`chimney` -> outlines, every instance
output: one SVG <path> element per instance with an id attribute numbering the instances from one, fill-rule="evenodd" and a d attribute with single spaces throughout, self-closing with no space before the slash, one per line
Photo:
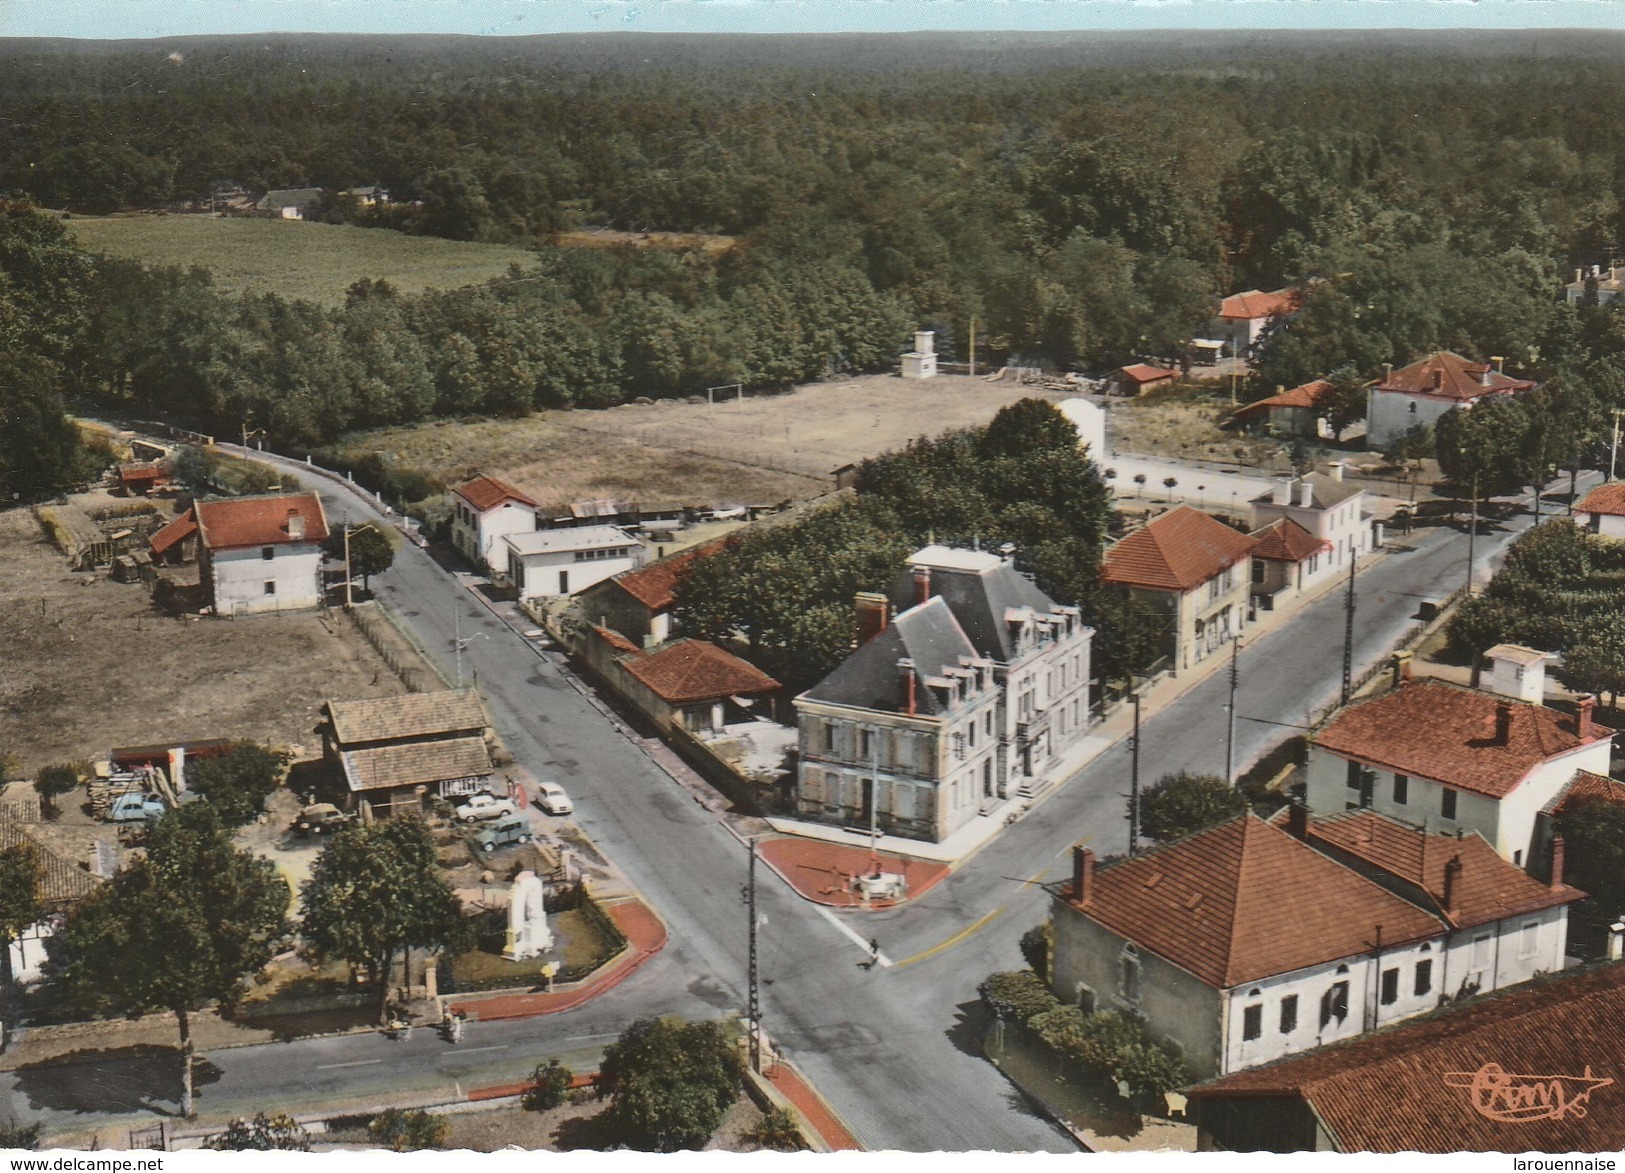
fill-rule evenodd
<path id="1" fill-rule="evenodd" d="M 1564 884 L 1565 864 L 1565 842 L 1563 836 L 1559 835 L 1553 838 L 1550 847 L 1551 853 L 1549 883 L 1551 888 L 1555 889 L 1560 887 Z"/>
<path id="2" fill-rule="evenodd" d="M 1307 840 L 1309 833 L 1309 813 L 1306 806 L 1302 802 L 1294 801 L 1289 806 L 1288 832 L 1300 840 Z"/>
<path id="3" fill-rule="evenodd" d="M 1590 741 L 1598 735 L 1593 722 L 1593 713 L 1597 699 L 1591 694 L 1583 694 L 1576 699 L 1576 735 L 1583 741 Z"/>
<path id="4" fill-rule="evenodd" d="M 1346 464 L 1344 461 L 1334 461 L 1329 466 L 1328 471 L 1331 478 L 1334 482 L 1341 483 L 1344 479 Z"/>
<path id="5" fill-rule="evenodd" d="M 855 597 L 855 609 L 858 627 L 858 643 L 860 647 L 886 629 L 889 623 L 889 601 L 885 595 L 877 592 L 858 592 Z"/>
<path id="6" fill-rule="evenodd" d="M 1487 363 L 1484 370 L 1480 376 L 1480 385 L 1488 388 L 1491 384 L 1492 369 Z"/>
<path id="7" fill-rule="evenodd" d="M 917 715 L 917 702 L 915 665 L 913 660 L 905 658 L 898 661 L 897 666 L 904 688 L 904 712 L 911 717 Z"/>
<path id="8" fill-rule="evenodd" d="M 1299 482 L 1300 506 L 1304 508 L 1312 508 L 1314 491 L 1312 483 L 1306 478 Z"/>
<path id="9" fill-rule="evenodd" d="M 1291 501 L 1292 478 L 1281 478 L 1276 481 L 1273 487 L 1273 504 L 1277 506 L 1288 506 Z"/>
<path id="10" fill-rule="evenodd" d="M 1393 365 L 1392 363 L 1384 363 L 1383 366 L 1384 373 L 1382 385 L 1386 386 L 1391 380 Z"/>
<path id="11" fill-rule="evenodd" d="M 291 540 L 298 541 L 303 540 L 305 533 L 305 522 L 303 517 L 297 509 L 289 508 L 286 529 Z"/>
<path id="12" fill-rule="evenodd" d="M 1507 700 L 1501 700 L 1496 703 L 1494 740 L 1496 744 L 1504 746 L 1508 743 L 1512 716 L 1512 705 Z"/>
<path id="13" fill-rule="evenodd" d="M 1391 658 L 1392 688 L 1397 689 L 1412 679 L 1412 653 L 1406 649 L 1394 652 Z"/>
<path id="14" fill-rule="evenodd" d="M 1601 274 L 1600 265 L 1594 265 L 1591 266 L 1591 276 L 1594 278 L 1600 278 Z"/>
<path id="15" fill-rule="evenodd" d="M 1073 845 L 1073 879 L 1072 892 L 1074 901 L 1081 905 L 1086 905 L 1091 901 L 1095 862 L 1095 854 L 1092 849 L 1081 845 Z"/>
<path id="16" fill-rule="evenodd" d="M 931 569 L 926 566 L 915 566 L 912 571 L 913 580 L 915 588 L 915 605 L 924 604 L 931 596 Z"/>
<path id="17" fill-rule="evenodd" d="M 1435 369 L 1432 371 L 1431 384 L 1433 389 L 1438 390 L 1442 389 L 1443 375 L 1442 369 Z"/>
<path id="18" fill-rule="evenodd" d="M 1625 916 L 1609 925 L 1607 948 L 1607 959 L 1612 962 L 1620 961 L 1625 955 Z"/>
<path id="19" fill-rule="evenodd" d="M 1462 868 L 1461 858 L 1459 854 L 1452 857 L 1446 864 L 1444 870 L 1442 901 L 1444 911 L 1448 914 L 1453 914 L 1456 910 L 1456 890 Z"/>
<path id="20" fill-rule="evenodd" d="M 1575 283 L 1583 283 L 1584 273 L 1583 268 L 1577 268 L 1575 271 Z"/>

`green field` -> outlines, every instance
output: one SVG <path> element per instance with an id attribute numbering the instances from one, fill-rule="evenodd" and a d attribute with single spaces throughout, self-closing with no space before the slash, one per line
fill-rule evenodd
<path id="1" fill-rule="evenodd" d="M 450 241 L 432 237 L 411 236 L 389 230 L 288 220 L 221 218 L 208 215 L 131 215 L 98 218 L 76 216 L 64 222 L 81 248 L 155 264 L 206 267 L 214 273 L 219 287 L 230 292 L 262 291 L 329 305 L 342 304 L 346 288 L 361 278 L 385 279 L 402 292 L 455 288 L 502 276 L 511 264 L 532 268 L 536 255 L 522 248 Z"/>

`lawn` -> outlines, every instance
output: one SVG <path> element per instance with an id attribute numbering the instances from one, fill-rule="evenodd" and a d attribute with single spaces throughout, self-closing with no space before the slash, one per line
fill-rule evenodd
<path id="1" fill-rule="evenodd" d="M 90 250 L 161 265 L 202 266 L 212 271 L 220 288 L 230 292 L 269 292 L 331 306 L 343 303 L 346 289 L 361 278 L 385 279 L 402 292 L 412 293 L 481 283 L 506 274 L 510 265 L 533 268 L 536 254 L 524 249 L 408 235 L 390 230 L 287 220 L 214 217 L 206 214 L 184 215 L 131 214 L 97 218 L 76 216 L 64 222 L 77 243 Z"/>

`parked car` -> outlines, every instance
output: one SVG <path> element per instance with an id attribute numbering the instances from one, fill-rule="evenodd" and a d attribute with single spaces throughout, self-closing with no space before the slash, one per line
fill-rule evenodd
<path id="1" fill-rule="evenodd" d="M 489 819 L 517 813 L 517 807 L 510 799 L 483 792 L 472 795 L 456 809 L 455 816 L 459 821 L 468 822 Z"/>
<path id="2" fill-rule="evenodd" d="M 480 852 L 489 853 L 502 846 L 514 843 L 526 843 L 531 841 L 532 835 L 528 819 L 523 814 L 506 814 L 481 829 L 475 836 L 475 842 Z"/>
<path id="3" fill-rule="evenodd" d="M 573 804 L 564 789 L 555 783 L 543 782 L 538 784 L 535 801 L 537 806 L 548 814 L 557 815 L 566 815 L 573 812 Z"/>
<path id="4" fill-rule="evenodd" d="M 332 803 L 316 803 L 303 808 L 288 830 L 299 835 L 317 835 L 338 830 L 351 825 L 358 821 L 355 813 L 343 811 Z"/>
<path id="5" fill-rule="evenodd" d="M 157 795 L 138 792 L 131 792 L 119 796 L 113 801 L 108 813 L 108 821 L 116 823 L 146 823 L 160 818 L 167 810 L 167 806 Z"/>

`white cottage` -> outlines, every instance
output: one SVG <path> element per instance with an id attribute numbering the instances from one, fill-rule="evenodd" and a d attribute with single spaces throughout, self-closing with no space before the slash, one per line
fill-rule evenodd
<path id="1" fill-rule="evenodd" d="M 488 573 L 499 574 L 508 569 L 507 551 L 503 544 L 506 537 L 535 532 L 537 528 L 537 502 L 519 490 L 496 478 L 481 474 L 454 487 L 450 494 L 452 509 L 450 528 L 453 545 L 469 562 Z"/>
<path id="2" fill-rule="evenodd" d="M 506 553 L 507 578 L 521 599 L 572 595 L 613 576 L 642 567 L 647 559 L 647 550 L 637 538 L 617 526 L 600 525 L 537 531 L 506 536 L 503 541 Z"/>
<path id="3" fill-rule="evenodd" d="M 311 493 L 199 500 L 189 512 L 197 533 L 201 584 L 216 614 L 233 615 L 314 608 L 322 602 L 321 566 L 329 530 L 319 495 Z"/>
<path id="4" fill-rule="evenodd" d="M 1312 473 L 1302 477 L 1277 479 L 1270 493 L 1259 496 L 1251 502 L 1252 527 L 1256 532 L 1284 519 L 1294 522 L 1325 547 L 1325 555 L 1314 560 L 1313 567 L 1301 585 L 1307 589 L 1322 580 L 1340 573 L 1346 574 L 1349 561 L 1369 553 L 1376 545 L 1378 529 L 1362 489 L 1343 481 L 1343 465 L 1335 462 L 1330 475 Z"/>
<path id="5" fill-rule="evenodd" d="M 1510 378 L 1486 363 L 1474 362 L 1452 352 L 1438 352 L 1400 369 L 1390 371 L 1370 390 L 1367 418 L 1367 448 L 1380 449 L 1418 429 L 1434 425 L 1448 412 L 1457 408 L 1468 409 L 1491 398 L 1524 393 L 1536 387 L 1532 381 Z"/>

